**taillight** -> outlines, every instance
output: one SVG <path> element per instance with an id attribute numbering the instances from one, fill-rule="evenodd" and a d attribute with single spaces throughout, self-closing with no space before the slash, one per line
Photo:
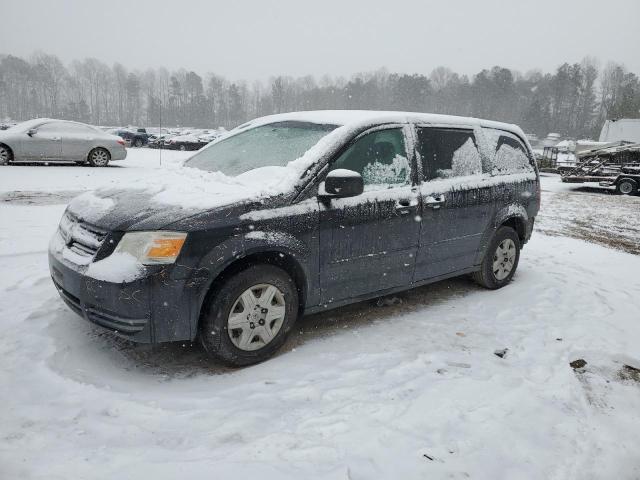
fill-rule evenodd
<path id="1" fill-rule="evenodd" d="M 117 139 L 117 143 L 123 146 L 127 145 L 126 144 L 124 140 L 120 139 L 118 141 Z"/>

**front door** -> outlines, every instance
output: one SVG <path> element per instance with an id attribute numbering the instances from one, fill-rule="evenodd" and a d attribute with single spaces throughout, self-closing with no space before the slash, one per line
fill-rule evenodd
<path id="1" fill-rule="evenodd" d="M 36 132 L 31 136 L 26 135 L 22 142 L 23 152 L 24 156 L 29 160 L 59 160 L 62 155 L 62 137 L 64 130 L 62 122 L 49 122 L 37 127 Z"/>
<path id="2" fill-rule="evenodd" d="M 360 135 L 332 162 L 329 169 L 347 169 L 361 173 L 365 185 L 363 194 L 354 197 L 320 201 L 320 277 L 323 303 L 329 303 L 409 284 L 412 279 L 419 234 L 418 199 L 417 188 L 412 185 L 417 178 L 414 166 L 413 153 L 407 151 L 406 136 L 409 128 L 405 126 L 388 126 L 371 130 Z"/>
<path id="3" fill-rule="evenodd" d="M 484 234 L 489 226 L 494 209 L 492 189 L 486 167 L 479 152 L 473 129 L 418 126 L 416 130 L 416 144 L 421 161 L 423 181 L 420 190 L 422 202 L 420 246 L 416 261 L 415 282 L 464 270 L 473 266 Z"/>

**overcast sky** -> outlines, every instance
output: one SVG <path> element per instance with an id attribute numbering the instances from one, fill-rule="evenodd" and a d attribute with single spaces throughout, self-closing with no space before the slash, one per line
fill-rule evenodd
<path id="1" fill-rule="evenodd" d="M 38 50 L 56 54 L 66 62 L 91 56 L 108 63 L 119 62 L 132 69 L 165 66 L 171 69 L 182 67 L 201 73 L 214 72 L 232 79 L 265 79 L 272 75 L 345 75 L 387 67 L 391 72 L 428 73 L 436 66 L 443 65 L 462 73 L 473 74 L 484 68 L 498 65 L 522 71 L 539 68 L 549 72 L 565 61 L 577 62 L 587 55 L 596 56 L 603 64 L 610 60 L 624 63 L 631 70 L 640 74 L 640 0 L 455 0 L 422 1 L 392 0 L 231 0 L 227 1 L 163 0 L 0 0 L 0 53 L 27 56 Z"/>

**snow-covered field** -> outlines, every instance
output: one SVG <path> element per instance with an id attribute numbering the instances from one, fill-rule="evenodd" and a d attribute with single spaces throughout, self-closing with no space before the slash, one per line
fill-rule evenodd
<path id="1" fill-rule="evenodd" d="M 129 159 L 107 169 L 32 166 L 0 167 L 0 326 L 0 479 L 224 479 L 228 478 L 351 479 L 477 478 L 482 479 L 640 479 L 640 377 L 631 367 L 640 367 L 640 256 L 625 252 L 640 252 L 640 197 L 621 197 L 560 183 L 556 176 L 543 177 L 543 206 L 538 229 L 524 251 L 514 283 L 498 291 L 485 291 L 463 277 L 400 294 L 401 303 L 378 307 L 371 301 L 303 319 L 282 353 L 267 363 L 240 370 L 225 369 L 209 362 L 197 346 L 174 344 L 155 347 L 133 345 L 106 334 L 77 317 L 60 301 L 47 272 L 46 246 L 69 197 L 88 188 L 117 184 L 159 167 L 158 150 L 130 150 Z M 189 154 L 163 151 L 163 165 L 179 162 Z M 576 371 L 568 364 L 580 358 L 588 363 Z M 619 248 L 607 247 L 570 237 L 584 238 Z M 504 359 L 493 352 L 507 348 Z"/>

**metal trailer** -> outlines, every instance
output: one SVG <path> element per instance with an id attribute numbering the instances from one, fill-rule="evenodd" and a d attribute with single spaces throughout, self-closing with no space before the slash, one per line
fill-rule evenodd
<path id="1" fill-rule="evenodd" d="M 574 168 L 562 173 L 562 181 L 568 183 L 597 183 L 602 186 L 615 187 L 618 193 L 625 194 L 636 194 L 640 186 L 640 143 L 634 143 L 621 141 L 607 147 L 577 153 L 578 163 Z"/>

